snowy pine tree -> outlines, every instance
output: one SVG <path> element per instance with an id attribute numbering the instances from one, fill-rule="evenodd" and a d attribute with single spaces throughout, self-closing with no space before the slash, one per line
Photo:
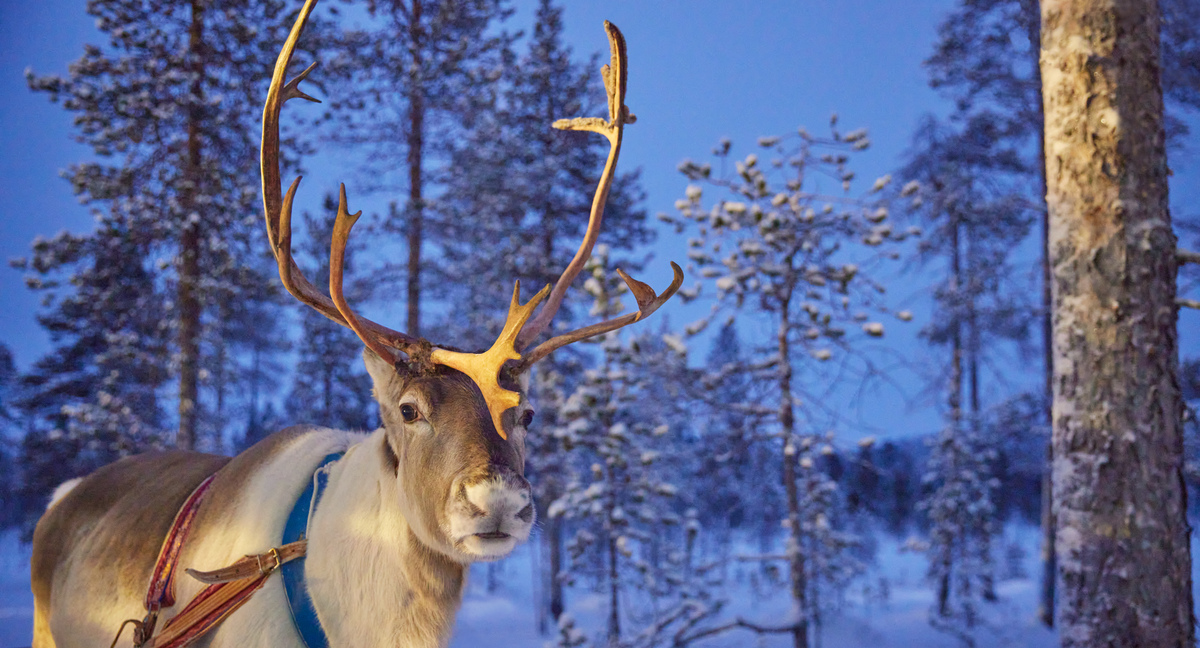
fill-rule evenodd
<path id="1" fill-rule="evenodd" d="M 655 646 L 666 627 L 681 616 L 680 608 L 692 609 L 691 599 L 703 594 L 681 587 L 690 582 L 687 543 L 698 529 L 695 524 L 685 527 L 676 509 L 679 487 L 666 477 L 681 473 L 664 447 L 671 426 L 666 425 L 660 395 L 655 393 L 653 367 L 684 366 L 685 358 L 676 350 L 644 337 L 623 342 L 615 331 L 595 338 L 603 355 L 597 366 L 584 372 L 583 380 L 561 406 L 559 425 L 550 432 L 559 438 L 571 459 L 563 494 L 549 506 L 548 516 L 571 524 L 571 537 L 567 543 L 573 578 L 591 581 L 605 593 L 607 620 L 603 646 Z M 619 297 L 625 285 L 608 273 L 608 250 L 598 245 L 585 271 L 589 274 L 584 288 L 596 301 L 593 316 L 609 318 L 623 310 Z M 631 601 L 640 601 L 641 614 L 628 614 Z M 570 633 L 561 633 L 560 639 L 570 638 Z"/>
<path id="2" fill-rule="evenodd" d="M 284 0 L 199 0 L 166 4 L 137 0 L 96 0 L 87 7 L 110 41 L 104 46 L 89 45 L 66 77 L 26 75 L 30 86 L 76 114 L 77 140 L 92 147 L 96 158 L 73 166 L 65 173 L 82 202 L 93 205 L 99 219 L 110 219 L 125 231 L 144 263 L 149 282 L 127 288 L 155 301 L 152 337 L 129 344 L 165 345 L 171 352 L 159 356 L 157 371 L 177 384 L 178 426 L 176 445 L 187 448 L 220 440 L 199 438 L 206 406 L 202 390 L 220 346 L 214 349 L 212 329 L 232 313 L 218 313 L 218 304 L 241 304 L 259 298 L 269 277 L 256 262 L 265 243 L 258 220 L 257 153 L 262 79 L 273 67 L 276 44 L 287 29 Z M 37 272 L 54 277 L 55 289 L 66 293 L 70 270 L 79 260 L 70 253 L 79 246 L 55 245 L 40 250 Z M 78 240 L 94 239 L 93 250 L 103 246 L 104 233 L 99 230 Z M 132 417 L 153 418 L 156 412 L 132 408 Z M 107 289 L 123 290 L 118 283 Z"/>
<path id="3" fill-rule="evenodd" d="M 996 451 L 976 426 L 960 423 L 950 424 L 931 442 L 931 453 L 924 481 L 930 493 L 919 505 L 930 521 L 927 575 L 935 587 L 936 599 L 930 618 L 932 626 L 957 638 L 964 646 L 975 646 L 976 633 L 981 620 L 980 602 L 995 599 L 995 562 L 992 553 L 998 531 L 993 495 L 998 484 L 991 474 Z"/>
<path id="4" fill-rule="evenodd" d="M 294 421 L 341 429 L 372 430 L 374 403 L 371 397 L 371 382 L 362 365 L 362 343 L 353 332 L 309 308 L 301 308 L 301 333 L 293 382 L 285 406 L 289 418 Z M 305 213 L 307 240 L 300 250 L 312 259 L 318 271 L 304 274 L 319 286 L 327 285 L 329 280 L 328 250 L 332 236 L 336 203 L 331 195 L 325 197 L 325 214 L 315 217 Z M 345 253 L 343 268 L 346 275 L 352 275 L 356 244 L 352 240 Z M 356 303 L 363 301 L 350 293 L 346 298 Z"/>
<path id="5" fill-rule="evenodd" d="M 574 254 L 586 231 L 590 206 L 607 152 L 607 142 L 588 133 L 554 129 L 551 125 L 557 119 L 600 112 L 606 99 L 593 71 L 600 66 L 594 55 L 585 66 L 574 60 L 572 49 L 562 44 L 562 11 L 549 0 L 540 0 L 531 35 L 521 56 L 510 52 L 492 99 L 474 109 L 462 139 L 451 148 L 451 173 L 438 209 L 444 215 L 440 232 L 446 263 L 441 275 L 451 288 L 451 323 L 467 347 L 487 348 L 499 330 L 498 307 L 510 292 L 514 279 L 535 289 L 555 282 Z M 607 200 L 602 231 L 603 241 L 612 252 L 626 251 L 653 239 L 640 203 L 644 198 L 636 171 L 618 174 Z M 589 300 L 574 290 L 558 318 L 560 326 L 570 326 L 573 311 L 586 306 Z M 626 259 L 615 260 L 620 267 L 633 272 L 638 266 Z"/>
<path id="6" fill-rule="evenodd" d="M 21 454 L 22 505 L 27 523 L 40 516 L 51 490 L 61 482 L 86 473 L 117 458 L 166 443 L 165 413 L 160 402 L 166 379 L 165 304 L 155 285 L 153 270 L 145 260 L 149 254 L 123 217 L 105 216 L 92 234 L 80 236 L 63 233 L 51 239 L 35 241 L 33 257 L 20 263 L 32 272 L 26 281 L 32 288 L 46 291 L 46 311 L 38 316 L 39 323 L 48 331 L 55 350 L 36 361 L 20 381 L 20 394 L 15 403 L 25 420 Z M 68 289 L 60 285 L 59 273 L 68 274 Z"/>
<path id="7" fill-rule="evenodd" d="M 500 54 L 512 37 L 498 30 L 498 24 L 511 13 L 504 0 L 369 0 L 363 2 L 371 22 L 364 28 L 345 31 L 338 38 L 339 55 L 329 60 L 331 139 L 352 147 L 365 161 L 361 168 L 365 190 L 407 190 L 407 197 L 382 224 L 385 232 L 403 237 L 408 255 L 402 266 L 388 266 L 377 277 L 403 284 L 406 300 L 406 333 L 421 336 L 424 308 L 447 282 L 440 274 L 439 254 L 426 252 L 441 242 L 427 233 L 428 221 L 437 214 L 443 187 L 457 171 L 447 154 L 462 132 L 463 121 L 471 115 L 499 76 Z"/>
<path id="8" fill-rule="evenodd" d="M 555 282 L 584 238 L 590 207 L 607 151 L 605 142 L 589 134 L 553 129 L 555 119 L 602 111 L 605 103 L 600 84 L 594 80 L 595 56 L 582 66 L 562 41 L 562 10 L 546 0 L 539 3 L 530 37 L 516 51 L 504 50 L 505 64 L 488 92 L 477 95 L 463 123 L 462 137 L 450 145 L 450 162 L 444 190 L 430 214 L 438 216 L 427 233 L 439 246 L 444 261 L 437 270 L 446 300 L 454 306 L 446 309 L 444 330 L 465 348 L 486 348 L 500 331 L 500 310 L 516 279 L 533 289 Z M 529 467 L 539 507 L 546 507 L 561 496 L 570 453 L 554 430 L 561 419 L 561 407 L 592 359 L 577 349 L 567 348 L 541 362 L 532 373 L 532 388 L 538 408 L 536 432 L 529 437 Z M 636 173 L 619 173 L 608 197 L 601 238 L 611 250 L 627 251 L 652 239 L 640 203 L 643 198 Z M 544 599 L 539 619 L 556 618 L 565 610 L 563 536 L 563 520 L 548 516 L 544 508 L 538 511 L 543 524 Z M 557 316 L 555 326 L 575 326 L 591 300 L 585 292 L 571 290 Z M 619 266 L 633 271 L 639 264 L 622 258 Z"/>
<path id="9" fill-rule="evenodd" d="M 20 430 L 16 413 L 12 404 L 18 376 L 10 348 L 0 341 L 0 530 L 19 522 L 20 509 L 18 496 L 19 488 L 19 467 L 17 463 Z"/>

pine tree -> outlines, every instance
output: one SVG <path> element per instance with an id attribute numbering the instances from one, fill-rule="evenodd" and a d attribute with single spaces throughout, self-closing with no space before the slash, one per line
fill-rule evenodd
<path id="1" fill-rule="evenodd" d="M 18 434 L 17 417 L 12 404 L 18 375 L 10 348 L 0 341 L 0 513 L 0 529 L 8 528 L 19 520 L 18 482 L 17 447 Z"/>
<path id="2" fill-rule="evenodd" d="M 129 219 L 109 215 L 101 220 L 93 234 L 79 236 L 63 233 L 51 239 L 35 241 L 32 258 L 21 263 L 33 273 L 26 280 L 32 288 L 47 291 L 47 311 L 38 316 L 39 323 L 48 331 L 56 350 L 37 361 L 21 379 L 20 394 L 15 404 L 27 422 L 21 451 L 22 479 L 22 508 L 27 522 L 40 516 L 50 491 L 62 481 L 86 473 L 121 456 L 165 443 L 164 414 L 159 398 L 167 376 L 164 364 L 164 304 L 146 260 L 148 253 L 129 226 Z M 60 289 L 59 280 L 50 277 L 69 271 L 69 290 Z"/>
<path id="3" fill-rule="evenodd" d="M 965 645 L 974 645 L 974 634 L 981 621 L 980 602 L 995 599 L 995 567 L 991 549 L 998 531 L 993 496 L 998 484 L 990 475 L 996 452 L 977 426 L 966 425 L 949 423 L 931 442 L 931 453 L 924 481 L 931 493 L 919 503 L 930 522 L 927 576 L 935 585 L 936 597 L 930 620 L 933 626 L 956 637 Z"/>
<path id="4" fill-rule="evenodd" d="M 296 421 L 335 428 L 365 430 L 370 428 L 372 406 L 370 378 L 361 368 L 362 343 L 350 330 L 335 323 L 311 309 L 304 308 L 301 315 L 302 327 L 298 360 L 291 390 L 286 402 L 287 414 Z M 301 250 L 317 262 L 319 270 L 308 275 L 316 285 L 327 285 L 329 280 L 328 250 L 333 231 L 333 214 L 337 212 L 333 196 L 325 197 L 326 216 L 315 218 L 306 213 L 304 219 L 309 239 Z M 344 272 L 350 275 L 354 259 L 354 245 L 352 241 L 345 254 Z M 349 294 L 348 299 L 360 300 Z"/>
<path id="5" fill-rule="evenodd" d="M 1029 289 L 1013 282 L 1013 252 L 1026 238 L 1035 216 L 1021 195 L 1027 171 L 1017 151 L 1003 149 L 1014 144 L 996 119 L 985 113 L 955 113 L 948 125 L 927 120 L 903 174 L 922 188 L 912 210 L 930 235 L 920 244 L 922 266 L 937 264 L 946 273 L 934 290 L 936 313 L 921 335 L 930 343 L 948 350 L 937 382 L 946 385 L 946 424 L 933 445 L 926 482 L 932 485 L 922 505 L 932 520 L 929 555 L 931 580 L 935 583 L 937 602 L 930 622 L 963 638 L 976 623 L 978 599 L 989 600 L 995 598 L 990 547 L 996 527 L 990 487 L 992 466 L 982 457 L 996 457 L 996 449 L 981 428 L 985 419 L 981 371 L 1007 340 L 1023 344 L 1037 307 L 1023 302 Z"/>
<path id="6" fill-rule="evenodd" d="M 82 201 L 120 221 L 141 253 L 156 260 L 145 268 L 162 309 L 155 337 L 174 337 L 158 370 L 171 375 L 178 385 L 178 447 L 196 447 L 204 413 L 201 390 L 212 354 L 212 327 L 232 314 L 216 310 L 219 304 L 238 304 L 258 298 L 268 277 L 255 262 L 263 245 L 257 214 L 257 149 L 262 77 L 272 69 L 277 44 L 287 28 L 283 0 L 192 0 L 186 3 L 155 3 L 144 0 L 96 0 L 87 8 L 110 41 L 105 47 L 89 45 L 66 77 L 28 75 L 29 85 L 76 114 L 77 140 L 91 146 L 97 158 L 71 167 L 66 175 Z M 75 261 L 47 250 L 37 271 L 61 277 Z M 100 232 L 82 238 L 100 239 Z"/>
<path id="7" fill-rule="evenodd" d="M 988 162 L 975 165 L 973 176 L 984 182 L 1000 181 L 1000 187 L 1014 201 L 1024 203 L 1041 225 L 1041 291 L 1040 326 L 1044 376 L 1043 401 L 1045 427 L 1049 429 L 1052 374 L 1048 229 L 1045 203 L 1044 128 L 1041 72 L 1039 65 L 1042 20 L 1036 0 L 962 0 L 939 26 L 939 39 L 927 63 L 931 84 L 952 102 L 955 108 L 949 119 L 965 134 L 976 132 L 986 137 L 969 141 L 972 148 L 984 148 L 982 160 L 1002 162 L 1000 169 Z M 1159 3 L 1164 90 L 1167 101 L 1166 128 L 1169 140 L 1179 141 L 1188 131 L 1178 112 L 1200 109 L 1200 3 L 1195 0 L 1168 0 Z M 1053 625 L 1055 573 L 1053 519 L 1050 513 L 1050 473 L 1047 467 L 1043 489 L 1044 562 L 1041 619 L 1048 625 Z M 1016 173 L 1021 182 L 1005 181 Z"/>
<path id="8" fill-rule="evenodd" d="M 643 336 L 624 343 L 616 331 L 595 338 L 604 353 L 598 367 L 586 371 L 580 384 L 561 407 L 562 427 L 554 431 L 574 458 L 563 493 L 549 508 L 548 517 L 572 522 L 574 532 L 567 545 L 575 575 L 593 578 L 605 591 L 607 621 L 604 644 L 611 647 L 641 645 L 647 631 L 656 637 L 703 593 L 679 587 L 687 583 L 687 552 L 679 550 L 689 535 L 674 507 L 679 488 L 666 477 L 681 472 L 662 451 L 671 427 L 665 423 L 670 409 L 649 407 L 664 402 L 652 385 L 665 383 L 653 375 L 673 365 L 678 371 L 687 361 L 674 350 Z M 608 319 L 623 310 L 619 298 L 623 284 L 608 272 L 608 250 L 598 245 L 589 262 L 586 290 L 596 301 L 595 314 Z M 623 612 L 633 600 L 648 600 L 651 606 L 650 619 L 631 619 Z"/>
<path id="9" fill-rule="evenodd" d="M 436 248 L 437 240 L 429 240 L 426 221 L 437 214 L 441 190 L 456 170 L 446 156 L 454 140 L 460 136 L 463 123 L 498 75 L 499 56 L 512 37 L 495 29 L 511 13 L 504 0 L 367 0 L 365 4 L 372 23 L 367 29 L 347 31 L 340 38 L 340 55 L 328 65 L 335 88 L 330 101 L 334 140 L 367 152 L 363 168 L 368 190 L 407 188 L 407 200 L 384 223 L 385 231 L 402 234 L 409 253 L 403 271 L 407 308 L 405 332 L 420 337 L 426 289 L 446 284 L 438 274 L 437 254 L 427 254 L 426 247 Z M 405 176 L 398 180 L 391 171 L 402 167 Z"/>
<path id="10" fill-rule="evenodd" d="M 541 0 L 526 52 L 505 66 L 493 101 L 477 106 L 465 136 L 451 151 L 453 175 L 448 178 L 445 195 L 438 204 L 445 217 L 441 232 L 447 264 L 441 275 L 452 288 L 450 313 L 455 329 L 469 346 L 488 347 L 499 331 L 498 308 L 516 280 L 534 289 L 554 283 L 572 258 L 586 230 L 589 210 L 607 151 L 607 142 L 588 133 L 553 129 L 551 125 L 557 119 L 602 111 L 606 101 L 600 85 L 595 82 L 596 56 L 585 67 L 573 60 L 573 51 L 562 43 L 562 11 L 549 0 Z M 647 227 L 637 173 L 619 173 L 608 196 L 601 239 L 613 252 L 629 250 L 652 241 L 653 232 Z M 565 326 L 572 321 L 570 301 L 558 317 Z M 618 265 L 632 272 L 638 266 L 623 258 Z M 576 310 L 588 300 L 581 295 L 573 299 Z"/>
<path id="11" fill-rule="evenodd" d="M 761 539 L 773 537 L 779 527 L 778 511 L 784 508 L 782 492 L 776 483 L 761 479 L 761 475 L 779 472 L 773 464 L 774 454 L 766 453 L 755 437 L 762 415 L 744 410 L 759 386 L 753 384 L 734 320 L 730 319 L 719 330 L 708 355 L 700 393 L 691 396 L 705 404 L 708 413 L 699 422 L 698 473 L 712 477 L 711 488 L 700 513 L 709 528 L 726 530 L 731 535 L 733 529 L 759 525 Z"/>
<path id="12" fill-rule="evenodd" d="M 1190 646 L 1195 644 L 1189 530 L 1185 508 L 1182 413 L 1178 376 L 1175 238 L 1168 208 L 1168 175 L 1160 65 L 1159 14 L 1156 2 L 1044 2 L 1041 70 L 1045 79 L 1048 198 L 1054 295 L 1054 501 L 1061 592 L 1058 618 L 1064 647 L 1125 645 Z"/>
<path id="13" fill-rule="evenodd" d="M 439 253 L 445 262 L 437 270 L 447 303 L 445 328 L 465 348 L 487 348 L 500 331 L 500 306 L 511 292 L 514 279 L 533 289 L 555 282 L 571 260 L 585 233 L 590 207 L 607 151 L 605 142 L 588 134 L 553 129 L 554 120 L 604 110 L 604 95 L 594 78 L 595 56 L 586 67 L 575 61 L 573 51 L 562 43 L 562 11 L 547 0 L 541 0 L 531 35 L 520 54 L 505 48 L 502 71 L 488 93 L 476 96 L 467 113 L 462 136 L 451 144 L 444 193 L 436 204 L 440 220 L 430 231 L 441 243 Z M 565 349 L 538 364 L 532 378 L 540 431 L 529 438 L 529 467 L 540 508 L 562 497 L 570 454 L 556 430 L 562 418 L 561 408 L 591 359 L 577 350 Z M 621 173 L 609 193 L 601 236 L 608 249 L 625 252 L 652 239 L 639 203 L 643 200 L 636 173 Z M 567 571 L 563 553 L 564 525 L 542 508 L 546 599 L 540 618 L 558 618 L 566 607 L 562 577 Z M 570 325 L 591 301 L 583 291 L 571 290 L 556 318 L 559 325 Z M 638 265 L 622 258 L 619 266 L 633 271 Z"/>

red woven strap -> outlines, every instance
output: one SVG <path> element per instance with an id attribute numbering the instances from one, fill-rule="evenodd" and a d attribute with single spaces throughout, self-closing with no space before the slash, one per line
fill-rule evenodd
<path id="1" fill-rule="evenodd" d="M 190 645 L 202 637 L 212 628 L 247 602 L 253 593 L 263 585 L 269 576 L 269 572 L 255 578 L 245 579 L 211 585 L 202 590 L 181 612 L 166 623 L 161 632 L 141 648 L 183 648 Z"/>
<path id="2" fill-rule="evenodd" d="M 174 575 L 178 561 L 179 554 L 199 506 L 215 475 L 205 479 L 191 494 L 177 513 L 168 534 L 163 543 L 151 577 L 150 585 L 145 601 L 145 608 L 151 612 L 174 605 Z"/>
<path id="3" fill-rule="evenodd" d="M 307 541 L 300 541 L 272 549 L 266 553 L 244 557 L 228 567 L 210 572 L 187 571 L 191 575 L 211 584 L 204 589 L 175 616 L 166 623 L 161 632 L 140 648 L 185 648 L 202 637 L 210 630 L 247 602 L 253 593 L 262 587 L 269 576 L 283 564 L 305 556 Z"/>

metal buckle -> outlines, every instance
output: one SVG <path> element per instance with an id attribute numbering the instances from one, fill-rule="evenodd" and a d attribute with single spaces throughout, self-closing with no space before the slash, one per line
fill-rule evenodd
<path id="1" fill-rule="evenodd" d="M 263 555 L 256 556 L 260 573 L 262 575 L 268 575 L 280 567 L 282 563 L 280 554 L 277 548 L 271 548 L 266 554 L 274 559 L 274 565 L 268 564 L 265 568 L 262 562 Z"/>
<path id="2" fill-rule="evenodd" d="M 158 614 L 157 605 L 156 608 L 148 612 L 144 619 L 139 623 L 134 621 L 134 646 L 141 646 L 150 640 L 154 632 Z"/>

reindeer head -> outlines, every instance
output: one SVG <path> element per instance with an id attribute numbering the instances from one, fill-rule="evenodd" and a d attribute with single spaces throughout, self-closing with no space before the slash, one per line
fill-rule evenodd
<path id="1" fill-rule="evenodd" d="M 385 435 L 379 458 L 386 471 L 395 477 L 396 496 L 406 519 L 424 544 L 462 562 L 500 558 L 528 537 L 534 518 L 530 485 L 524 478 L 525 436 L 532 417 L 523 386 L 530 366 L 560 347 L 628 325 L 653 313 L 678 290 L 684 275 L 673 262 L 674 280 L 661 295 L 617 269 L 639 304 L 639 311 L 553 337 L 525 351 L 549 326 L 571 284 L 585 264 L 596 241 L 620 149 L 624 125 L 635 120 L 623 102 L 626 84 L 625 41 L 616 27 L 606 22 L 612 57 L 602 71 L 608 97 L 609 119 L 583 118 L 554 122 L 556 128 L 597 132 L 608 137 L 611 148 L 593 200 L 588 229 L 580 248 L 553 288 L 546 286 L 525 304 L 520 303 L 520 283 L 514 288 L 505 325 L 493 347 L 481 353 L 465 353 L 445 348 L 358 317 L 344 301 L 341 270 L 350 231 L 361 213 L 349 214 L 342 184 L 331 249 L 328 297 L 302 276 L 291 255 L 291 208 L 300 177 L 281 196 L 278 121 L 283 104 L 292 97 L 315 101 L 297 87 L 315 67 L 315 62 L 291 81 L 284 82 L 292 53 L 316 0 L 307 0 L 277 60 L 264 111 L 261 159 L 264 207 L 268 233 L 283 284 L 298 299 L 334 321 L 353 329 L 365 345 L 364 358 L 382 414 Z"/>

